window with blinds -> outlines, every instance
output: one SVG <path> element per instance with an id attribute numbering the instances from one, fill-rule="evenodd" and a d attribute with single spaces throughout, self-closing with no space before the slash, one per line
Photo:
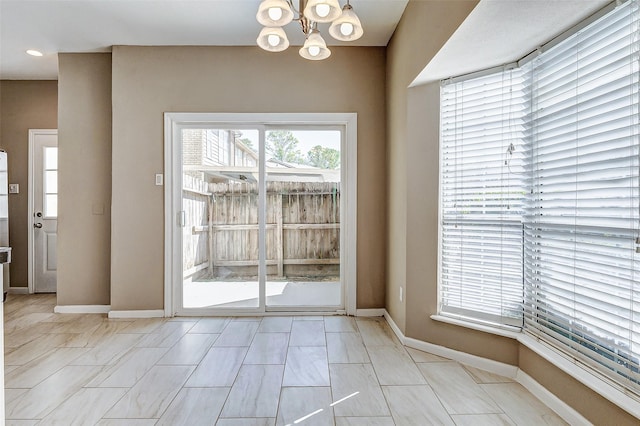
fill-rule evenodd
<path id="1" fill-rule="evenodd" d="M 636 254 L 640 203 L 639 140 L 639 18 L 638 1 L 628 1 L 557 45 L 544 52 L 524 67 L 527 91 L 531 93 L 531 117 L 526 136 L 529 153 L 526 166 L 530 191 L 525 210 L 525 330 L 560 345 L 587 362 L 604 365 L 624 381 L 639 384 L 640 332 L 640 254 Z"/>
<path id="2" fill-rule="evenodd" d="M 441 91 L 441 219 L 441 281 L 440 312 L 501 324 L 521 326 L 523 293 L 522 282 L 522 222 L 524 190 L 523 151 L 523 81 L 520 69 L 512 69 L 458 82 L 444 82 Z"/>
<path id="3" fill-rule="evenodd" d="M 640 385 L 640 0 L 613 4 L 568 38 L 548 44 L 530 61 L 516 69 L 495 72 L 458 81 L 444 81 L 441 90 L 441 224 L 440 313 L 500 324 L 521 325 L 524 331 L 561 349 L 577 360 L 594 367 L 638 394 Z"/>

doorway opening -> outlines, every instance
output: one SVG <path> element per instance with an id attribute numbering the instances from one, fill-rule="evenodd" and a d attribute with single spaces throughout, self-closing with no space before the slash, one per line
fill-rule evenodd
<path id="1" fill-rule="evenodd" d="M 165 169 L 167 266 L 165 288 L 168 299 L 164 305 L 168 315 L 203 315 L 281 312 L 355 312 L 355 114 L 194 114 L 166 113 L 166 141 L 170 162 Z"/>

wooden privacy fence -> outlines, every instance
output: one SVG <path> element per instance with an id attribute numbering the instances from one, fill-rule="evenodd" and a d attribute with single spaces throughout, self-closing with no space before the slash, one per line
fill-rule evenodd
<path id="1" fill-rule="evenodd" d="M 184 277 L 199 273 L 213 279 L 240 279 L 258 276 L 258 200 L 257 183 L 207 183 L 186 174 L 183 183 L 183 207 L 186 221 L 183 235 Z M 337 279 L 339 275 L 340 249 L 340 183 L 314 182 L 268 182 L 266 198 L 266 254 L 267 276 L 282 278 Z"/>

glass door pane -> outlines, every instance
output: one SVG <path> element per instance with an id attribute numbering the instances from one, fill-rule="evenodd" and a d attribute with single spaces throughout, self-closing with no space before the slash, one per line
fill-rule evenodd
<path id="1" fill-rule="evenodd" d="M 184 309 L 204 308 L 253 309 L 259 308 L 259 211 L 258 207 L 259 181 L 259 131 L 254 129 L 208 128 L 182 128 L 183 183 L 182 194 L 182 209 L 184 213 L 183 242 L 183 277 L 182 300 Z"/>
<path id="2" fill-rule="evenodd" d="M 265 136 L 266 196 L 266 306 L 277 309 L 306 308 L 334 310 L 343 306 L 340 266 L 340 216 L 341 146 L 342 130 L 334 128 L 297 129 L 293 127 L 289 129 L 268 129 Z"/>

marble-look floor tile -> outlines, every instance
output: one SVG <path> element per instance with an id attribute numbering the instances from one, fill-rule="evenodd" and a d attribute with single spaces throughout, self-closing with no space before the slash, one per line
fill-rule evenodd
<path id="1" fill-rule="evenodd" d="M 41 420 L 6 420 L 5 422 L 5 426 L 33 426 L 37 425 L 40 421 Z"/>
<path id="2" fill-rule="evenodd" d="M 121 358 L 114 364 L 102 370 L 87 386 L 95 387 L 130 388 L 136 384 L 157 362 L 166 352 L 167 348 L 134 348 Z"/>
<path id="3" fill-rule="evenodd" d="M 476 368 L 463 364 L 464 369 L 469 373 L 476 383 L 482 384 L 499 383 L 510 383 L 514 381 L 507 377 Z"/>
<path id="4" fill-rule="evenodd" d="M 167 321 L 151 333 L 147 334 L 136 346 L 141 347 L 164 347 L 168 348 L 174 345 L 195 325 L 195 321 L 182 322 L 184 321 Z"/>
<path id="5" fill-rule="evenodd" d="M 367 348 L 372 363 L 377 375 L 380 385 L 418 385 L 426 383 L 416 365 L 403 347 L 393 346 L 372 346 Z"/>
<path id="6" fill-rule="evenodd" d="M 560 417 L 542 403 L 523 387 L 517 383 L 506 383 L 504 384 L 483 384 L 478 386 L 482 387 L 512 421 L 518 425 L 530 426 L 539 425 L 567 425 Z"/>
<path id="7" fill-rule="evenodd" d="M 395 424 L 392 417 L 336 417 L 335 422 L 336 426 L 395 426 Z"/>
<path id="8" fill-rule="evenodd" d="M 185 334 L 180 339 L 160 360 L 158 364 L 165 365 L 197 365 L 207 352 L 218 336 L 217 334 Z"/>
<path id="9" fill-rule="evenodd" d="M 96 388 L 83 388 L 65 401 L 42 420 L 42 425 L 79 426 L 92 425 L 99 421 L 106 412 L 126 393 L 126 389 L 106 388 L 102 389 Z"/>
<path id="10" fill-rule="evenodd" d="M 95 426 L 154 426 L 158 419 L 101 419 Z"/>
<path id="11" fill-rule="evenodd" d="M 288 333 L 291 331 L 292 323 L 292 317 L 264 317 L 258 330 L 259 334 L 260 333 L 284 332 Z"/>
<path id="12" fill-rule="evenodd" d="M 437 355 L 411 348 L 405 348 L 413 360 L 417 363 L 438 362 L 446 362 L 452 360 Z"/>
<path id="13" fill-rule="evenodd" d="M 245 417 L 276 417 L 277 413 L 280 390 L 282 382 L 284 367 L 280 365 L 244 365 L 240 370 L 237 378 L 231 390 L 223 409 L 220 417 L 228 417 L 232 418 Z"/>
<path id="14" fill-rule="evenodd" d="M 5 387 L 12 388 L 31 388 L 35 386 L 39 383 L 89 350 L 88 349 L 78 348 L 58 348 L 10 372 L 5 372 Z"/>
<path id="15" fill-rule="evenodd" d="M 284 364 L 286 359 L 289 339 L 289 333 L 256 333 L 243 364 Z"/>
<path id="16" fill-rule="evenodd" d="M 208 334 L 219 334 L 223 331 L 226 326 L 230 321 L 230 318 L 221 317 L 219 318 L 203 318 L 198 321 L 189 331 L 189 333 Z"/>
<path id="17" fill-rule="evenodd" d="M 353 317 L 343 316 L 328 316 L 324 317 L 325 327 L 325 332 L 358 332 L 355 319 Z"/>
<path id="18" fill-rule="evenodd" d="M 359 334 L 355 333 L 332 333 L 326 332 L 328 359 L 329 363 L 369 363 L 370 359 L 361 338 Z"/>
<path id="19" fill-rule="evenodd" d="M 69 347 L 87 347 L 91 348 L 100 344 L 100 342 L 109 336 L 114 334 L 119 333 L 131 323 L 131 321 L 125 322 L 126 321 L 104 320 L 98 327 L 89 332 L 77 334 L 75 337 L 65 344 L 60 346 Z"/>
<path id="20" fill-rule="evenodd" d="M 248 349 L 245 347 L 212 347 L 199 364 L 187 382 L 185 386 L 190 387 L 227 387 L 232 386 Z"/>
<path id="21" fill-rule="evenodd" d="M 324 316 L 318 315 L 299 315 L 294 317 L 293 316 L 294 321 L 322 321 L 324 320 Z"/>
<path id="22" fill-rule="evenodd" d="M 143 318 L 141 319 L 137 319 L 129 323 L 126 327 L 121 330 L 121 333 L 128 334 L 138 334 L 136 333 L 145 334 L 151 333 L 154 331 L 164 323 L 166 319 L 160 318 Z"/>
<path id="23" fill-rule="evenodd" d="M 29 327 L 30 328 L 15 331 L 11 333 L 4 333 L 4 344 L 5 348 L 17 348 L 36 339 L 43 337 L 46 332 L 40 331 L 37 326 Z"/>
<path id="24" fill-rule="evenodd" d="M 502 411 L 493 401 L 489 396 L 471 377 L 461 365 L 455 362 L 449 362 L 445 363 L 423 363 L 419 364 L 420 370 L 431 386 L 437 394 L 442 403 L 450 414 L 481 414 L 502 413 Z"/>
<path id="25" fill-rule="evenodd" d="M 472 414 L 470 415 L 453 415 L 451 416 L 456 426 L 515 426 L 515 423 L 512 422 L 506 414 Z"/>
<path id="26" fill-rule="evenodd" d="M 18 330 L 26 328 L 30 326 L 50 319 L 56 315 L 52 313 L 28 313 L 11 320 L 5 321 L 4 325 L 4 329 L 5 333 L 12 333 Z"/>
<path id="27" fill-rule="evenodd" d="M 283 386 L 330 386 L 327 355 L 326 348 L 314 346 L 315 347 L 289 347 L 286 362 L 283 382 Z"/>
<path id="28" fill-rule="evenodd" d="M 97 374 L 100 368 L 93 366 L 66 366 L 23 394 L 18 398 L 6 404 L 6 410 L 5 414 L 7 419 L 40 419 L 44 417 L 63 402 L 69 398 L 81 388 Z"/>
<path id="29" fill-rule="evenodd" d="M 137 418 L 142 419 L 155 418 L 159 418 L 168 406 L 184 384 L 189 376 L 194 371 L 194 366 L 154 366 L 143 378 L 126 393 L 124 397 L 117 402 L 107 413 L 104 418 Z"/>
<path id="30" fill-rule="evenodd" d="M 305 387 L 291 388 L 283 387 L 281 394 L 277 420 L 276 424 L 279 426 L 284 426 L 301 423 L 307 426 L 329 426 L 334 424 L 331 394 L 331 389 L 327 387 Z"/>
<path id="31" fill-rule="evenodd" d="M 19 347 L 5 355 L 5 365 L 24 365 L 61 346 L 76 336 L 76 334 L 46 334 Z"/>
<path id="32" fill-rule="evenodd" d="M 386 322 L 383 318 L 357 318 L 356 322 L 362 338 L 366 346 L 398 346 L 402 347 L 402 345 Z"/>
<path id="33" fill-rule="evenodd" d="M 19 389 L 5 388 L 5 406 L 8 406 L 16 400 L 22 397 L 25 393 L 29 391 L 29 389 Z"/>
<path id="34" fill-rule="evenodd" d="M 208 426 L 214 424 L 224 404 L 230 388 L 219 387 L 217 388 L 183 388 L 178 394 L 159 420 L 156 426 L 178 426 L 182 425 L 187 426 Z"/>
<path id="35" fill-rule="evenodd" d="M 72 365 L 109 365 L 115 363 L 139 342 L 142 336 L 141 334 L 113 334 L 105 339 L 99 344 L 80 357 L 73 361 Z"/>
<path id="36" fill-rule="evenodd" d="M 330 372 L 332 393 L 334 402 L 334 412 L 336 417 L 391 416 L 386 403 L 380 386 L 377 380 L 373 367 L 369 364 L 330 364 Z"/>
<path id="37" fill-rule="evenodd" d="M 289 344 L 291 346 L 326 346 L 325 338 L 324 321 L 314 321 L 294 321 L 292 325 L 292 329 Z"/>
<path id="38" fill-rule="evenodd" d="M 275 418 L 220 418 L 216 424 L 216 426 L 275 426 Z"/>
<path id="39" fill-rule="evenodd" d="M 71 320 L 66 322 L 59 327 L 55 329 L 55 333 L 74 333 L 78 334 L 83 333 L 93 333 L 106 319 L 100 315 L 92 314 L 82 314 Z"/>
<path id="40" fill-rule="evenodd" d="M 250 346 L 251 343 L 260 323 L 255 321 L 233 321 L 228 324 L 215 342 L 214 341 L 214 346 L 219 347 L 231 347 Z"/>
<path id="41" fill-rule="evenodd" d="M 428 385 L 422 386 L 383 386 L 382 390 L 391 410 L 392 417 L 397 425 L 454 425 L 453 421 L 445 409 L 432 389 Z"/>

